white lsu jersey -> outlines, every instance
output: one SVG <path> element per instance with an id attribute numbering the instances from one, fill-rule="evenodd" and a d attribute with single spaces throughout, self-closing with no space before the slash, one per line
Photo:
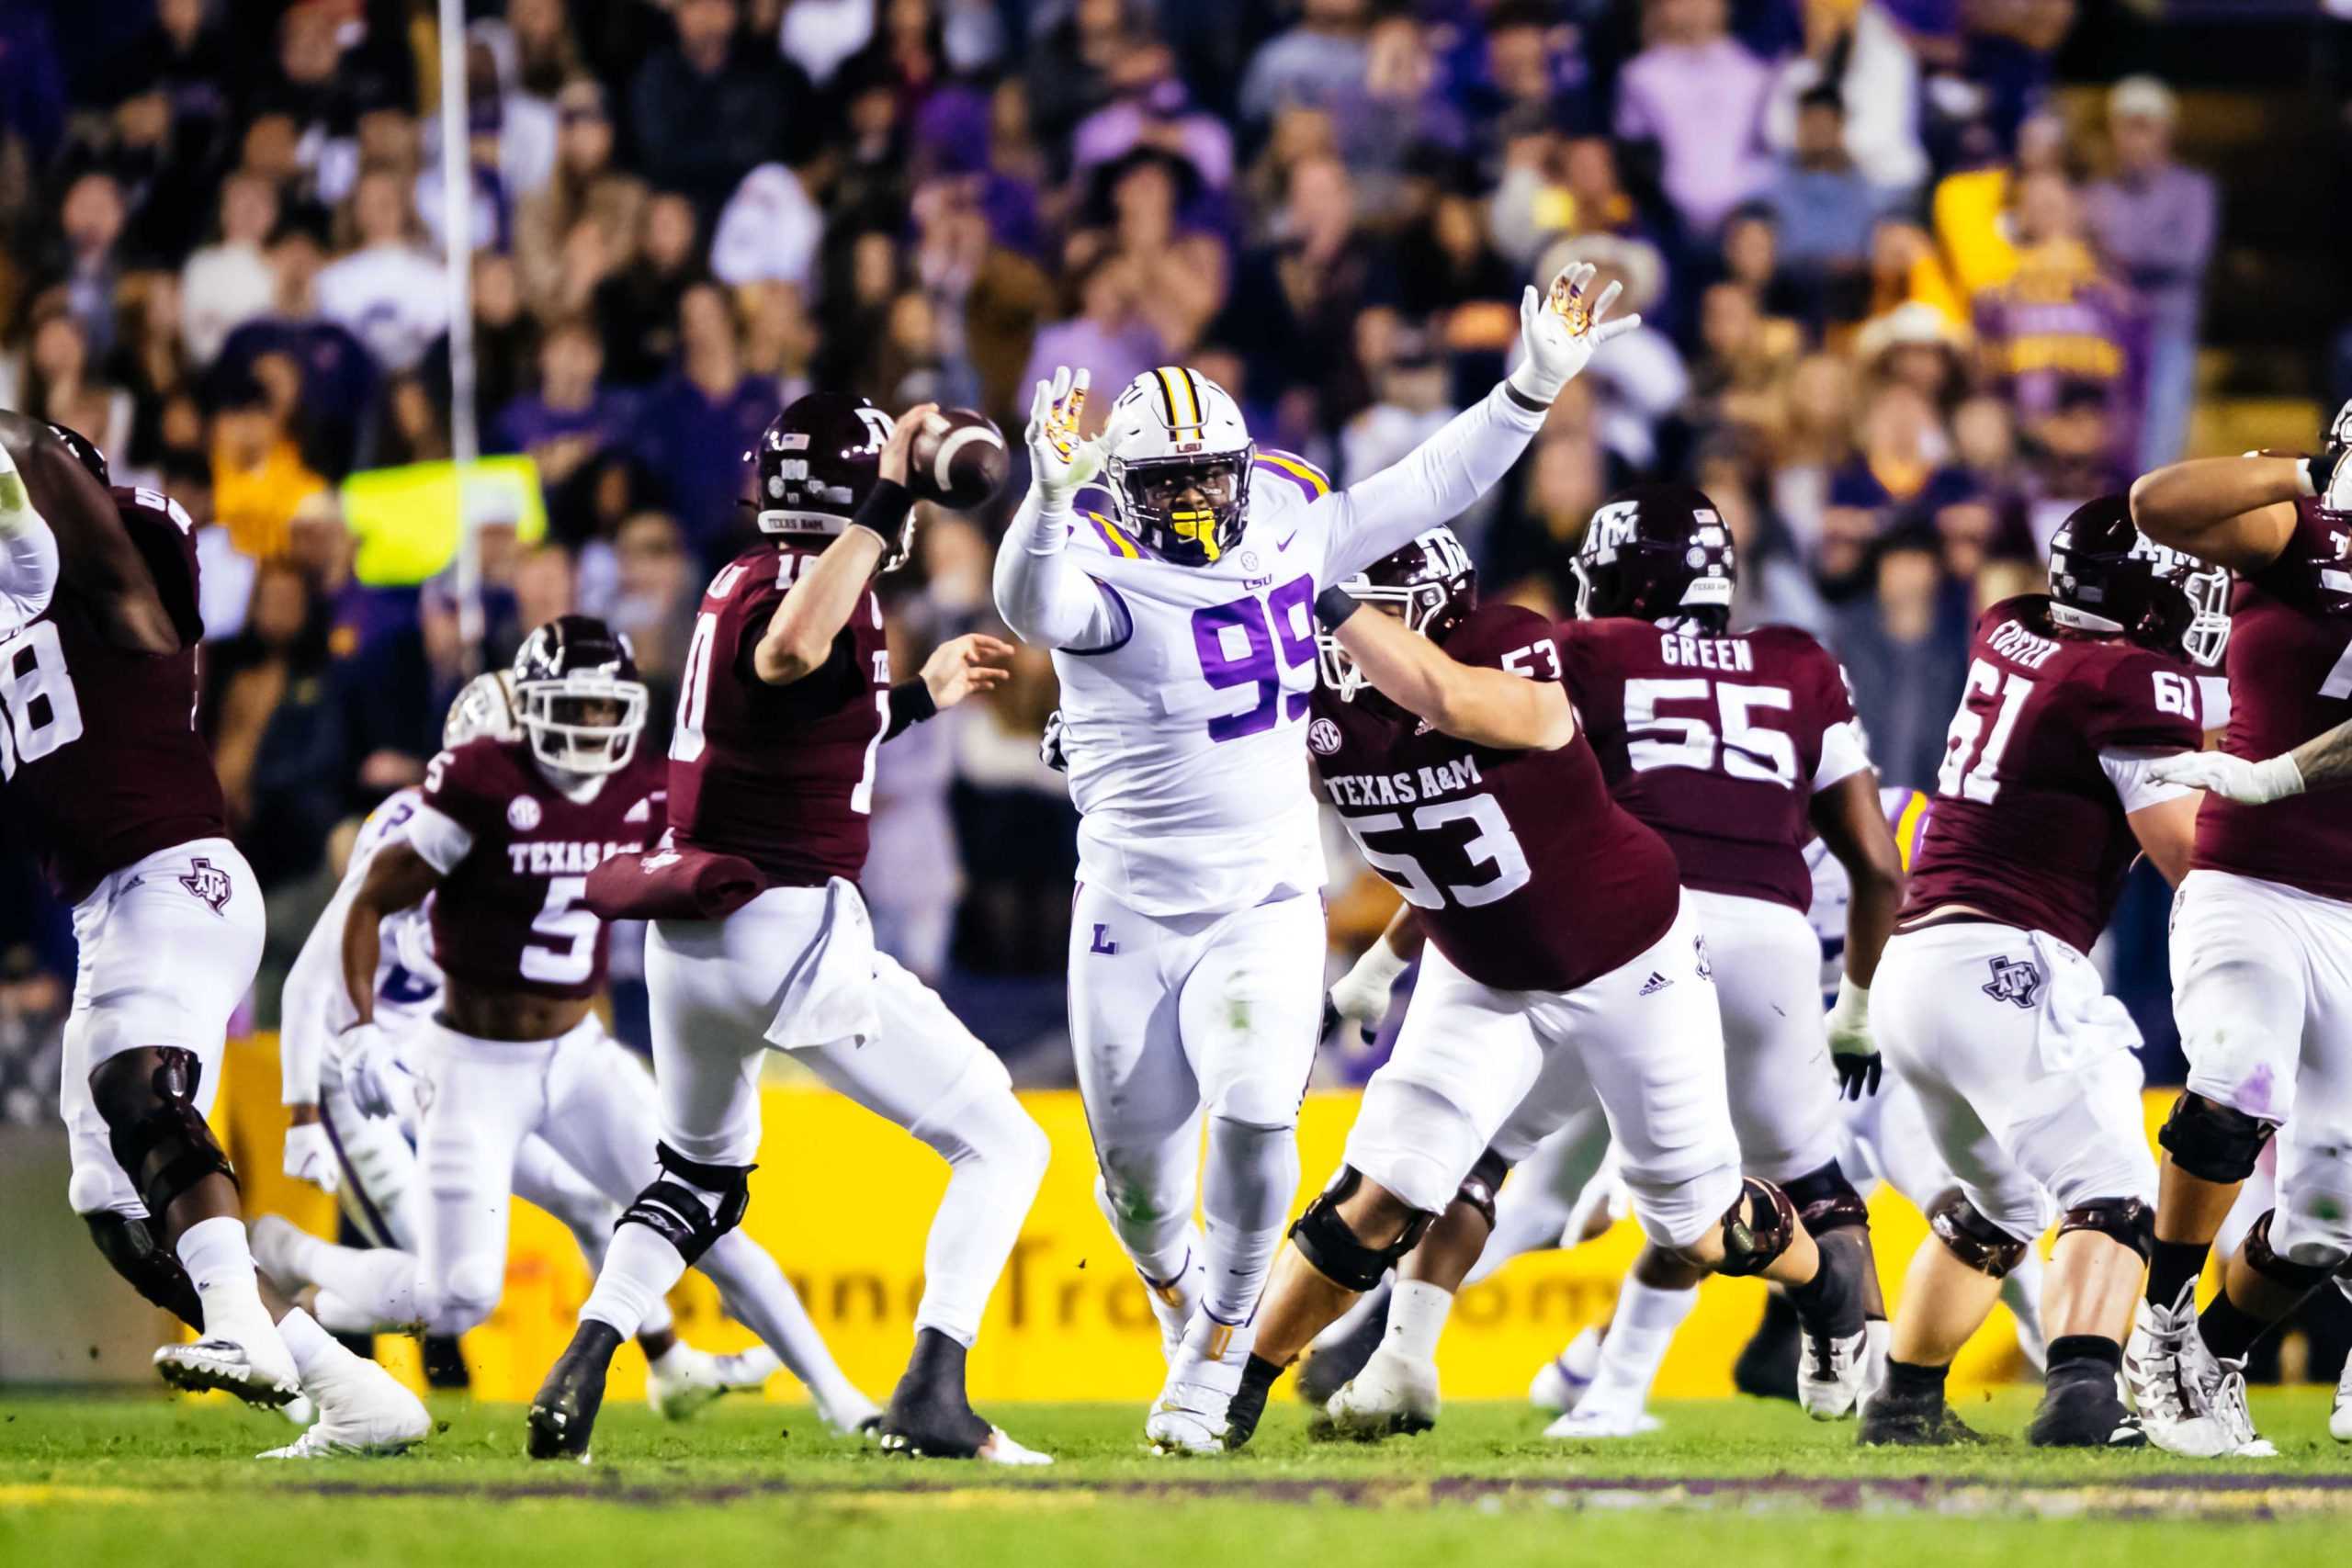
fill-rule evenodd
<path id="1" fill-rule="evenodd" d="M 288 972 L 282 995 L 280 1034 L 283 1093 L 286 1103 L 315 1103 L 320 1073 L 332 1038 L 352 1025 L 356 1016 L 342 981 L 341 945 L 346 914 L 377 854 L 390 843 L 405 841 L 408 826 L 423 804 L 420 791 L 406 787 L 383 800 L 365 819 L 356 838 L 343 879 Z M 392 914 L 380 922 L 374 1018 L 388 1032 L 398 1035 L 430 1014 L 443 989 L 443 976 L 432 955 L 429 897 L 413 908 Z"/>
<path id="2" fill-rule="evenodd" d="M 1139 912 L 1158 916 L 1222 913 L 1322 887 L 1325 869 L 1302 739 L 1318 670 L 1313 603 L 1327 576 L 1338 507 L 1327 479 L 1302 459 L 1265 451 L 1255 458 L 1245 533 L 1218 562 L 1185 568 L 1155 558 L 1119 525 L 1109 492 L 1091 487 L 1078 495 L 1070 550 L 1122 612 L 1125 635 L 1101 650 L 1055 649 L 1071 796 L 1081 813 L 1080 879 Z"/>

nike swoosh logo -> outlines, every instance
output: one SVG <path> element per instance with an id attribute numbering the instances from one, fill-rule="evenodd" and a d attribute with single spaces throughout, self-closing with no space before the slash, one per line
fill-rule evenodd
<path id="1" fill-rule="evenodd" d="M 1292 534 L 1277 543 L 1278 551 L 1286 551 L 1295 539 L 1298 532 L 1295 529 Z"/>

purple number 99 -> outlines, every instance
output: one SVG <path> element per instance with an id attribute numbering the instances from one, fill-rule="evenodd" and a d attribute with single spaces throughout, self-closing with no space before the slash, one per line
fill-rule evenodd
<path id="1" fill-rule="evenodd" d="M 1211 718 L 1208 727 L 1212 740 L 1220 742 L 1255 734 L 1274 727 L 1279 718 L 1295 719 L 1306 714 L 1311 700 L 1307 694 L 1289 694 L 1286 701 L 1281 688 L 1282 666 L 1313 668 L 1317 653 L 1306 611 L 1313 597 L 1313 579 L 1302 576 L 1272 591 L 1263 601 L 1253 596 L 1196 610 L 1192 620 L 1196 649 L 1204 677 L 1212 687 L 1221 690 L 1254 684 L 1259 688 L 1257 703 L 1245 713 Z M 1238 628 L 1246 643 L 1246 651 L 1237 654 L 1229 650 L 1226 628 Z"/>

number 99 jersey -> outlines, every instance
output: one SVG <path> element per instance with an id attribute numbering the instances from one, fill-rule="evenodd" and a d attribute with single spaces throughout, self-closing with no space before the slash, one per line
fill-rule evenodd
<path id="1" fill-rule="evenodd" d="M 665 827 L 666 764 L 641 746 L 627 767 L 602 777 L 593 795 L 574 799 L 549 783 L 533 758 L 528 739 L 504 741 L 484 735 L 438 754 L 428 766 L 420 806 L 406 826 L 411 847 L 444 874 L 430 904 L 435 957 L 449 979 L 486 991 L 573 998 L 593 996 L 604 982 L 608 945 L 607 927 L 584 904 L 587 874 L 609 855 L 642 850 Z"/>
<path id="2" fill-rule="evenodd" d="M 200 620 L 197 609 L 198 570 L 191 521 L 178 504 L 153 491 L 117 488 L 110 492 L 124 527 L 153 573 L 164 604 L 181 632 L 182 648 L 161 657 L 126 649 L 110 641 L 70 578 L 62 581 L 48 609 L 0 642 L 0 795 L 12 825 L 28 830 L 51 888 L 67 903 L 80 903 L 104 877 L 165 848 L 226 834 L 224 803 L 208 749 L 197 727 Z"/>
<path id="3" fill-rule="evenodd" d="M 1079 879 L 1145 915 L 1218 914 L 1320 888 L 1325 879 L 1315 807 L 1300 764 L 1300 741 L 1318 678 L 1313 605 L 1331 539 L 1336 495 L 1310 464 L 1266 452 L 1254 459 L 1246 531 L 1215 563 L 1182 567 L 1159 559 L 1118 524 L 1107 491 L 1081 491 L 1069 549 L 1122 615 L 1125 634 L 1105 649 L 1055 650 L 1071 797 L 1080 812 Z"/>
<path id="4" fill-rule="evenodd" d="M 1307 742 L 1322 787 L 1365 857 L 1419 911 L 1430 941 L 1469 978 L 1500 990 L 1571 991 L 1623 965 L 1661 941 L 1681 903 L 1675 860 L 1664 840 L 1611 801 L 1592 748 L 1581 734 L 1557 750 L 1495 750 L 1447 736 L 1365 695 L 1346 703 L 1328 689 L 1317 693 Z M 1556 684 L 1562 673 L 1554 625 L 1530 610 L 1496 603 L 1475 609 L 1442 643 L 1456 661 Z"/>

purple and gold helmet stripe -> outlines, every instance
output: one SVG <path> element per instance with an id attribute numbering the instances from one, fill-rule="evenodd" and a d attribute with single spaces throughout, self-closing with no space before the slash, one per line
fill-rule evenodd
<path id="1" fill-rule="evenodd" d="M 1170 425 L 1172 430 L 1191 429 L 1197 432 L 1204 423 L 1201 397 L 1189 369 L 1177 367 L 1160 367 L 1155 372 L 1159 383 Z"/>

